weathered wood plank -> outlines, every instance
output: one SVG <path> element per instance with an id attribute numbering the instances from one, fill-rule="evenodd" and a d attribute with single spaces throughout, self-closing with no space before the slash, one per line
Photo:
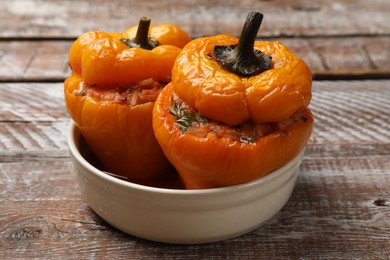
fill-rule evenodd
<path id="1" fill-rule="evenodd" d="M 336 77 L 352 78 L 360 76 L 362 78 L 369 78 L 390 77 L 390 49 L 387 47 L 390 46 L 390 37 L 345 37 L 343 38 L 325 38 L 303 39 L 282 39 L 283 42 L 308 64 L 312 71 L 314 78 L 329 79 Z"/>
<path id="2" fill-rule="evenodd" d="M 44 161 L 49 157 L 68 157 L 69 155 L 67 147 L 67 135 L 69 124 L 69 120 L 64 121 L 52 122 L 15 123 L 7 122 L 4 123 L 0 122 L 0 162 L 9 162 L 29 160 L 29 161 L 34 160 Z"/>
<path id="3" fill-rule="evenodd" d="M 150 0 L 138 1 L 134 0 L 128 1 L 78 1 L 62 0 L 53 2 L 49 0 L 24 0 L 20 1 L 4 0 L 0 2 L 0 16 L 2 20 L 0 27 L 0 37 L 6 38 L 33 37 L 49 37 L 54 38 L 75 37 L 85 31 L 93 29 L 100 29 L 106 31 L 118 31 L 137 23 L 140 16 L 150 16 L 155 24 L 166 23 L 173 23 L 181 27 L 194 37 L 222 33 L 238 35 L 248 11 L 259 10 L 265 13 L 265 18 L 262 28 L 262 36 L 281 36 L 356 35 L 368 35 L 389 34 L 390 28 L 389 13 L 390 7 L 386 1 L 376 0 L 369 1 L 359 0 L 352 1 L 346 0 L 324 0 L 312 2 L 304 0 L 289 1 L 285 0 L 264 1 L 248 0 L 244 1 L 222 0 L 211 1 L 205 0 L 194 1 L 186 0 L 154 1 Z"/>
<path id="4" fill-rule="evenodd" d="M 67 136 L 69 120 L 54 123 L 50 122 L 46 123 L 16 124 L 18 123 L 0 123 L 0 163 L 10 163 L 18 161 L 44 161 L 48 158 L 67 158 L 69 155 L 67 141 Z M 306 149 L 306 157 L 314 158 L 331 157 L 341 158 L 348 157 L 381 156 L 390 156 L 390 141 L 383 142 L 375 140 L 366 140 L 363 144 L 360 140 L 344 142 L 340 144 L 336 143 L 334 139 L 327 142 L 327 139 L 319 140 L 317 130 L 315 130 Z M 321 125 L 321 122 L 316 123 Z"/>
<path id="5" fill-rule="evenodd" d="M 390 155 L 390 80 L 369 80 L 367 81 L 314 81 L 312 102 L 310 106 L 315 117 L 315 127 L 309 143 L 307 156 L 319 157 L 324 156 L 339 156 Z M 7 162 L 24 159 L 29 160 L 42 160 L 46 157 L 62 157 L 67 156 L 67 147 L 66 136 L 70 118 L 66 112 L 63 96 L 62 83 L 0 83 L 0 90 L 0 150 L 0 161 Z"/>
<path id="6" fill-rule="evenodd" d="M 385 77 L 390 78 L 390 40 L 390 36 L 385 37 L 372 37 L 318 38 L 313 39 L 301 38 L 281 38 L 280 40 L 306 62 L 311 69 L 315 78 L 327 78 L 338 77 L 351 78 L 359 76 L 372 78 L 379 77 Z M 67 64 L 68 58 L 68 54 L 72 41 L 6 41 L 0 43 L 0 81 L 62 81 L 70 74 L 70 70 Z"/>
<path id="7" fill-rule="evenodd" d="M 68 66 L 68 54 L 72 41 L 57 41 L 53 42 L 47 41 L 6 41 L 4 42 L 0 42 L 0 81 L 27 81 L 31 80 L 36 81 L 59 80 L 63 80 L 70 74 L 70 70 Z"/>
<path id="8" fill-rule="evenodd" d="M 386 0 L 321 0 L 313 2 L 302 0 L 241 1 L 223 0 L 118 1 L 24 0 L 2 0 L 0 4 L 0 133 L 0 259 L 63 259 L 69 257 L 76 259 L 110 258 L 115 259 L 259 259 L 388 259 L 390 252 L 390 120 L 390 80 L 342 81 L 314 81 L 311 108 L 315 117 L 315 128 L 309 143 L 295 190 L 286 206 L 264 226 L 242 237 L 214 244 L 181 246 L 154 243 L 127 235 L 111 227 L 93 213 L 83 200 L 77 185 L 74 168 L 69 158 L 66 138 L 69 122 L 64 103 L 61 81 L 71 73 L 67 65 L 68 50 L 73 40 L 82 33 L 89 30 L 119 31 L 136 23 L 142 15 L 153 17 L 153 24 L 170 22 L 179 25 L 193 37 L 222 33 L 238 35 L 247 12 L 258 9 L 266 14 L 259 36 L 267 40 L 279 39 L 306 61 L 317 79 L 352 78 L 390 78 L 390 6 Z"/>
<path id="9" fill-rule="evenodd" d="M 62 120 L 67 118 L 67 115 L 64 101 L 63 90 L 63 83 L 0 83 L 0 121 L 24 122 L 43 121 L 53 121 Z"/>
<path id="10" fill-rule="evenodd" d="M 109 226 L 92 212 L 82 199 L 76 183 L 71 162 L 65 159 L 48 160 L 44 162 L 20 162 L 0 164 L 0 259 L 14 259 L 16 253 L 19 258 L 28 259 L 50 255 L 50 259 L 63 259 L 64 254 L 79 259 L 101 257 L 141 259 L 160 259 L 162 255 L 168 258 L 186 257 L 200 259 L 222 259 L 240 257 L 256 258 L 260 255 L 265 259 L 282 258 L 335 259 L 368 258 L 382 257 L 390 254 L 390 226 L 388 220 L 390 216 L 390 162 L 386 156 L 370 156 L 365 158 L 306 158 L 303 162 L 296 187 L 290 200 L 280 213 L 265 225 L 253 232 L 235 239 L 206 245 L 178 246 L 148 242 L 122 233 Z"/>
<path id="11" fill-rule="evenodd" d="M 374 142 L 375 143 L 389 143 L 390 139 L 390 82 L 387 80 L 369 80 L 367 81 L 322 81 L 314 82 L 313 87 L 313 97 L 310 105 L 316 120 L 312 141 L 315 143 L 330 143 L 334 144 L 357 143 L 361 144 Z"/>

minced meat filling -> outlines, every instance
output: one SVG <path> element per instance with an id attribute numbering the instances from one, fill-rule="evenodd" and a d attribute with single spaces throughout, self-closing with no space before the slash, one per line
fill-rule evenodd
<path id="1" fill-rule="evenodd" d="M 190 115 L 193 119 L 190 123 L 188 128 L 184 128 L 187 135 L 188 134 L 203 138 L 214 138 L 229 139 L 229 141 L 239 141 L 243 143 L 253 143 L 262 137 L 277 131 L 283 131 L 292 124 L 299 122 L 304 122 L 307 120 L 302 112 L 298 112 L 289 119 L 281 122 L 264 123 L 256 124 L 251 121 L 248 121 L 236 126 L 229 126 L 225 124 L 205 118 L 204 120 L 197 120 L 196 118 L 200 116 L 197 112 L 177 96 L 175 95 L 172 101 L 175 103 L 176 107 L 179 106 L 181 111 L 186 111 L 182 114 Z M 179 121 L 179 116 L 175 123 Z"/>
<path id="2" fill-rule="evenodd" d="M 100 101 L 105 101 L 109 102 L 120 103 L 124 105 L 128 105 L 133 106 L 155 101 L 158 95 L 164 86 L 162 83 L 157 82 L 152 79 L 148 79 L 143 81 L 138 82 L 126 88 L 114 86 L 107 88 L 95 86 L 90 86 L 86 92 L 85 95 L 96 99 Z"/>

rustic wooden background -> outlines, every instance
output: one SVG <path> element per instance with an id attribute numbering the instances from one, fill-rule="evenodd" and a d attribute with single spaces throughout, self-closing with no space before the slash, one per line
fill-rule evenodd
<path id="1" fill-rule="evenodd" d="M 386 0 L 321 0 L 315 1 L 259 0 L 141 1 L 1 0 L 0 8 L 0 259 L 87 259 L 98 258 L 119 259 L 179 259 L 184 257 L 196 259 L 390 259 L 390 2 Z M 181 27 L 194 37 L 223 33 L 238 35 L 246 15 L 249 10 L 261 10 L 265 15 L 259 38 L 267 40 L 279 39 L 305 60 L 312 70 L 314 75 L 312 109 L 316 119 L 316 126 L 308 146 L 297 185 L 289 202 L 270 222 L 253 232 L 238 238 L 212 244 L 183 246 L 159 244 L 132 237 L 110 227 L 90 210 L 80 195 L 69 156 L 66 139 L 69 118 L 64 107 L 62 82 L 70 73 L 67 62 L 69 47 L 77 36 L 88 30 L 120 31 L 136 23 L 141 15 L 152 17 L 152 23 L 173 23 Z"/>

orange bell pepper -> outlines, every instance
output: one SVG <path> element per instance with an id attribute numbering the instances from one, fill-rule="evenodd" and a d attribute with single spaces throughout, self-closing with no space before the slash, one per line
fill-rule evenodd
<path id="1" fill-rule="evenodd" d="M 95 31 L 88 32 L 80 36 L 71 47 L 69 55 L 69 63 L 72 69 L 72 74 L 64 82 L 64 92 L 67 110 L 94 153 L 102 163 L 105 170 L 113 174 L 122 176 L 130 180 L 144 180 L 149 179 L 172 172 L 172 166 L 165 157 L 155 138 L 152 128 L 152 110 L 157 96 L 166 83 L 170 81 L 172 66 L 177 55 L 185 43 L 190 40 L 187 34 L 173 25 L 161 25 L 148 28 L 150 21 L 142 18 L 136 38 L 132 39 L 135 28 L 130 28 L 121 34 Z"/>
<path id="2" fill-rule="evenodd" d="M 152 78 L 157 81 L 169 82 L 173 63 L 181 49 L 190 39 L 188 35 L 178 27 L 168 24 L 153 26 L 149 26 L 150 21 L 141 19 L 140 26 L 147 28 L 140 28 L 143 33 L 137 35 L 133 38 L 138 26 L 132 27 L 126 30 L 122 34 L 116 33 L 109 33 L 98 31 L 90 31 L 80 36 L 71 47 L 69 57 L 69 64 L 73 72 L 80 74 L 88 85 L 97 85 L 101 84 L 110 85 L 115 85 L 125 87 L 130 83 L 134 83 L 148 78 Z M 139 44 L 133 44 L 132 39 L 137 39 L 137 37 L 142 39 Z"/>
<path id="3" fill-rule="evenodd" d="M 172 72 L 172 82 L 176 93 L 201 114 L 206 117 L 232 125 L 236 125 L 249 120 L 257 123 L 282 121 L 287 119 L 302 107 L 308 106 L 311 98 L 311 89 L 312 81 L 311 72 L 304 62 L 279 42 L 255 42 L 253 47 L 272 57 L 271 68 L 261 73 L 248 77 L 243 77 L 227 70 L 221 69 L 213 53 L 214 47 L 221 45 L 227 46 L 237 44 L 239 39 L 226 35 L 218 35 L 213 37 L 200 38 L 192 41 L 178 56 Z"/>
<path id="4" fill-rule="evenodd" d="M 196 39 L 187 44 L 177 58 L 172 73 L 172 82 L 166 86 L 157 99 L 153 113 L 153 126 L 156 137 L 165 154 L 177 170 L 188 189 L 195 189 L 228 186 L 248 182 L 265 175 L 285 164 L 304 149 L 313 128 L 313 117 L 308 107 L 311 97 L 311 87 L 312 79 L 310 71 L 306 64 L 279 42 L 255 42 L 255 38 L 263 16 L 258 13 L 250 13 L 244 27 L 240 39 L 225 35 L 221 35 Z"/>

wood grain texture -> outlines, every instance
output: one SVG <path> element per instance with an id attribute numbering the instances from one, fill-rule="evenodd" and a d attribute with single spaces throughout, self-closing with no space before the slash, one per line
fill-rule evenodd
<path id="1" fill-rule="evenodd" d="M 66 137 L 69 121 L 64 102 L 62 84 L 38 83 L 33 84 L 29 83 L 5 83 L 0 85 L 0 162 L 6 162 L 18 160 L 45 160 L 50 153 L 50 157 L 68 157 Z"/>
<path id="2" fill-rule="evenodd" d="M 298 0 L 211 0 L 189 0 L 151 1 L 121 0 L 117 1 L 97 0 L 76 1 L 70 0 L 1 0 L 0 6 L 0 259 L 253 259 L 390 259 L 390 11 L 388 0 L 320 0 L 316 1 Z M 306 150 L 299 177 L 291 198 L 283 209 L 265 225 L 250 233 L 237 238 L 212 244 L 179 246 L 151 242 L 122 233 L 107 224 L 90 209 L 81 196 L 67 146 L 67 133 L 70 119 L 65 110 L 62 81 L 71 73 L 67 64 L 69 48 L 76 37 L 89 30 L 120 31 L 136 23 L 141 16 L 151 16 L 153 24 L 174 23 L 188 32 L 193 38 L 222 33 L 238 36 L 247 12 L 260 9 L 265 15 L 259 37 L 265 40 L 280 40 L 308 64 L 314 75 L 312 103 L 310 107 L 315 117 L 315 127 Z"/>
<path id="3" fill-rule="evenodd" d="M 246 0 L 242 1 L 224 0 L 199 0 L 195 2 L 191 0 L 154 1 L 150 0 L 138 1 L 134 0 L 108 1 L 95 0 L 79 1 L 61 0 L 57 1 L 43 0 L 2 0 L 0 4 L 0 16 L 2 20 L 0 27 L 0 37 L 7 38 L 34 38 L 38 37 L 61 38 L 73 38 L 85 31 L 96 29 L 107 31 L 114 31 L 121 30 L 137 23 L 140 16 L 150 16 L 155 24 L 166 23 L 173 23 L 181 27 L 194 37 L 214 34 L 223 32 L 238 36 L 247 13 L 253 10 L 259 10 L 266 14 L 262 29 L 262 36 L 299 36 L 368 35 L 389 34 L 390 30 L 390 6 L 386 1 L 376 0 L 369 1 L 359 0 L 352 1 L 346 0 L 325 0 L 315 1 L 297 0 L 293 1 L 283 0 Z"/>
<path id="4" fill-rule="evenodd" d="M 314 143 L 331 143 L 336 144 L 357 143 L 361 144 L 368 143 L 390 143 L 390 83 L 388 80 L 378 81 L 369 80 L 365 81 L 327 81 L 315 82 L 313 88 L 313 97 L 310 105 L 314 114 L 316 120 L 314 132 L 312 139 Z"/>
<path id="5" fill-rule="evenodd" d="M 0 83 L 1 94 L 0 99 L 0 121 L 26 122 L 43 121 L 55 121 L 63 119 L 67 117 L 66 109 L 64 104 L 63 83 Z"/>
<path id="6" fill-rule="evenodd" d="M 352 78 L 356 77 L 365 78 L 390 78 L 390 36 L 386 37 L 361 37 L 331 38 L 300 39 L 290 38 L 275 38 L 266 40 L 280 40 L 306 62 L 311 69 L 314 77 L 318 79 L 335 78 Z M 71 74 L 67 63 L 68 59 L 68 52 L 73 41 L 6 41 L 0 43 L 0 81 L 4 82 L 21 81 L 62 81 Z"/>
<path id="7" fill-rule="evenodd" d="M 62 80 L 71 73 L 68 65 L 68 54 L 72 41 L 61 41 L 57 42 L 43 41 L 5 41 L 0 43 L 0 81 L 48 81 Z"/>
<path id="8" fill-rule="evenodd" d="M 67 153 L 66 134 L 69 119 L 64 108 L 61 83 L 4 83 L 0 84 L 0 101 L 0 259 L 57 259 L 63 259 L 65 255 L 77 259 L 106 258 L 123 259 L 246 259 L 385 259 L 390 253 L 390 128 L 390 80 L 370 80 L 366 81 L 315 81 L 313 87 L 313 97 L 311 108 L 315 116 L 315 128 L 309 143 L 297 183 L 291 198 L 284 208 L 264 226 L 244 236 L 212 244 L 180 246 L 150 242 L 123 233 L 111 227 L 90 210 L 82 198 L 77 185 L 73 166 Z"/>
<path id="9" fill-rule="evenodd" d="M 348 156 L 379 153 L 381 155 L 389 155 L 390 137 L 390 80 L 367 80 L 365 81 L 314 81 L 312 101 L 310 107 L 315 117 L 315 127 L 309 143 L 308 151 L 316 157 L 342 155 Z M 0 161 L 7 162 L 19 157 L 25 152 L 25 158 L 37 160 L 46 156 L 60 157 L 65 156 L 67 147 L 66 136 L 69 120 L 63 98 L 63 83 L 0 83 L 0 142 Z"/>
<path id="10" fill-rule="evenodd" d="M 20 260 L 36 258 L 63 259 L 64 255 L 77 259 L 102 258 L 127 259 L 177 259 L 185 257 L 193 259 L 260 259 L 310 259 L 387 259 L 382 257 L 390 254 L 390 226 L 388 220 L 390 216 L 389 204 L 377 203 L 381 200 L 389 203 L 390 174 L 388 157 L 369 156 L 362 165 L 359 161 L 363 158 L 346 158 L 338 160 L 333 158 L 306 158 L 303 162 L 297 184 L 291 198 L 284 208 L 267 224 L 251 233 L 231 240 L 205 245 L 176 246 L 149 242 L 123 233 L 111 227 L 92 212 L 81 198 L 76 184 L 72 166 L 69 160 L 63 159 L 48 160 L 44 162 L 20 162 L 0 164 L 1 189 L 0 220 L 0 258 L 13 260 L 16 254 Z"/>

